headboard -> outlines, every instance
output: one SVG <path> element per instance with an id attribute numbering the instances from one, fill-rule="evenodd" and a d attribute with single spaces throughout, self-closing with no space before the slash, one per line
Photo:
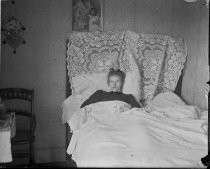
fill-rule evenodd
<path id="1" fill-rule="evenodd" d="M 69 80 L 68 70 L 67 65 L 68 65 L 67 58 L 68 56 L 66 51 L 66 97 L 66 98 L 70 96 L 72 94 L 70 81 Z M 182 81 L 184 73 L 184 67 L 181 72 L 181 76 L 180 74 L 178 81 L 177 82 L 176 89 L 175 87 L 174 85 L 175 90 L 174 93 L 178 95 L 180 97 L 181 97 Z M 67 148 L 72 135 L 70 132 L 70 129 L 68 125 L 66 123 L 66 150 Z M 67 52 L 68 50 L 69 38 L 68 40 L 67 38 L 66 45 L 66 50 Z M 175 46 L 174 48 L 179 48 L 176 46 L 177 45 L 171 44 Z M 69 155 L 67 153 L 67 159 L 69 159 Z M 186 65 L 186 62 L 184 62 L 184 65 Z M 159 38 L 158 36 L 157 40 Z M 171 45 L 170 43 L 169 45 Z"/>
<path id="2" fill-rule="evenodd" d="M 66 98 L 68 98 L 71 94 L 72 96 L 71 85 L 69 79 L 67 65 L 67 52 L 66 54 L 66 66 L 65 64 L 66 70 Z M 67 150 L 68 146 L 72 136 L 72 132 L 71 134 L 69 126 L 68 124 L 64 124 L 66 125 L 66 143 L 65 150 Z M 66 160 L 69 161 L 71 160 L 71 158 L 66 152 Z M 68 49 L 68 45 L 69 41 L 67 38 L 66 43 L 66 52 Z"/>

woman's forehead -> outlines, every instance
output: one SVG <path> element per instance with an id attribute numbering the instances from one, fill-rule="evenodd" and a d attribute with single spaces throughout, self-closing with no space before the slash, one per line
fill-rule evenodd
<path id="1" fill-rule="evenodd" d="M 112 75 L 108 78 L 113 80 L 118 79 L 116 80 L 120 79 L 121 81 L 121 77 L 117 75 Z"/>

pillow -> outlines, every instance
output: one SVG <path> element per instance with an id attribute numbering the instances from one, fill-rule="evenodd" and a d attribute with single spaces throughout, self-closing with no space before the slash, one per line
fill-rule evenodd
<path id="1" fill-rule="evenodd" d="M 95 91 L 100 90 L 108 91 L 107 78 L 107 72 L 105 73 L 99 73 L 85 74 L 79 75 L 75 77 L 72 78 L 71 88 L 72 90 L 72 94 L 75 95 L 82 95 L 88 97 L 94 93 Z"/>
<path id="2" fill-rule="evenodd" d="M 170 91 L 162 93 L 161 93 L 155 96 L 152 101 L 151 101 L 148 103 L 161 108 L 166 107 L 170 107 L 183 106 L 187 104 L 178 96 L 174 93 Z"/>
<path id="3" fill-rule="evenodd" d="M 162 93 L 161 93 L 154 97 L 154 98 L 152 101 L 148 102 L 148 106 L 147 108 L 151 113 L 152 111 L 150 110 L 155 110 L 159 112 L 160 113 L 164 113 L 162 114 L 166 115 L 171 118 L 181 119 L 182 118 L 189 118 L 200 119 L 200 109 L 196 106 L 192 106 L 188 105 L 178 96 L 174 93 L 170 91 Z M 157 113 L 156 111 L 155 114 Z"/>

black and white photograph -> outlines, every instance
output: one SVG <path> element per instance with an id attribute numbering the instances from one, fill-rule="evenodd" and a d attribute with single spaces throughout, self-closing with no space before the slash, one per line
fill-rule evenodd
<path id="1" fill-rule="evenodd" d="M 209 0 L 0 0 L 1 22 L 0 89 L 0 168 L 163 168 L 206 168 L 210 167 L 209 144 L 209 88 L 210 73 L 209 64 Z"/>
<path id="2" fill-rule="evenodd" d="M 73 0 L 73 11 L 72 9 L 73 22 L 72 27 L 73 25 L 73 31 L 88 31 L 90 32 L 101 31 L 103 30 L 102 21 L 102 4 L 103 0 Z"/>

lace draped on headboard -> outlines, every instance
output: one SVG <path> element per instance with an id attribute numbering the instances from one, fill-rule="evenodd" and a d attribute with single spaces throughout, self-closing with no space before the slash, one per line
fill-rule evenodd
<path id="1" fill-rule="evenodd" d="M 96 32 L 92 33 L 86 32 L 76 32 L 69 35 L 69 41 L 67 53 L 68 56 L 67 61 L 68 65 L 67 66 L 69 71 L 67 72 L 71 80 L 71 78 L 84 73 L 94 73 L 105 72 L 112 68 L 119 68 L 125 71 L 129 71 L 129 64 L 127 60 L 126 55 L 123 55 L 124 37 L 124 32 L 110 32 L 102 33 Z"/>
<path id="2" fill-rule="evenodd" d="M 184 40 L 180 38 L 176 39 L 169 36 L 159 35 L 143 34 L 139 34 L 131 31 L 127 31 L 125 35 L 126 47 L 132 51 L 132 55 L 137 59 L 142 81 L 141 86 L 142 93 L 141 100 L 146 101 L 152 99 L 156 94 L 167 91 L 175 91 L 176 86 L 180 76 L 186 60 L 187 52 Z"/>
<path id="3" fill-rule="evenodd" d="M 141 90 L 141 94 L 140 99 L 143 101 L 151 100 L 156 94 L 167 91 L 174 91 L 175 89 L 186 59 L 187 53 L 185 44 L 183 39 L 176 39 L 169 36 L 162 35 L 140 34 L 130 31 L 124 31 L 120 32 L 102 32 L 104 33 L 96 32 L 91 33 L 89 32 L 76 32 L 68 34 L 67 55 L 67 65 L 69 80 L 71 84 L 73 78 L 82 74 L 87 74 L 104 72 L 108 72 L 110 68 L 120 69 L 125 72 L 133 70 L 132 64 L 128 55 L 128 52 L 130 52 L 138 67 L 141 78 L 141 82 L 140 86 Z"/>

